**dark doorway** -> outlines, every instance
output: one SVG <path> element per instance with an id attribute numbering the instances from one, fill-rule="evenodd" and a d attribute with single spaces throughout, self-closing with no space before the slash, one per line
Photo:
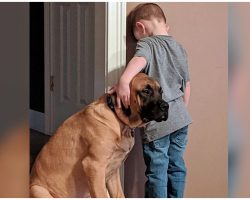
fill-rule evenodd
<path id="1" fill-rule="evenodd" d="M 38 2 L 40 3 L 30 3 L 30 109 L 40 112 L 44 113 L 44 101 L 45 103 L 44 96 L 44 7 L 43 3 Z"/>

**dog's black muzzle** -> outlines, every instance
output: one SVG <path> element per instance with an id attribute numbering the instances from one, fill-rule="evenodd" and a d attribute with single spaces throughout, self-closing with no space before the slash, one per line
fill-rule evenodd
<path id="1" fill-rule="evenodd" d="M 157 122 L 166 121 L 168 119 L 168 115 L 169 105 L 168 103 L 161 99 L 156 102 L 152 102 L 148 104 L 149 105 L 143 107 L 141 111 L 141 117 L 144 123 L 155 120 Z"/>

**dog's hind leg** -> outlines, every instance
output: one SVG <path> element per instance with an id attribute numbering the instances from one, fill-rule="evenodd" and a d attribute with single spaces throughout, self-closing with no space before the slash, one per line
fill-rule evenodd
<path id="1" fill-rule="evenodd" d="M 30 191 L 30 197 L 33 198 L 53 198 L 53 197 L 47 189 L 41 186 L 36 185 L 32 185 L 34 186 L 31 186 Z"/>

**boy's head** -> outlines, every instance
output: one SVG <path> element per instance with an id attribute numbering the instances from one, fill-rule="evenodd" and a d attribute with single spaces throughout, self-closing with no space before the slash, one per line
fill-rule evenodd
<path id="1" fill-rule="evenodd" d="M 156 29 L 159 29 L 160 26 L 164 28 L 165 29 L 167 28 L 166 23 L 166 18 L 163 11 L 162 10 L 157 4 L 153 3 L 146 3 L 144 4 L 140 4 L 134 8 L 134 9 L 131 14 L 131 20 L 132 30 L 134 35 L 137 40 L 141 39 L 141 38 L 153 35 L 153 31 Z"/>

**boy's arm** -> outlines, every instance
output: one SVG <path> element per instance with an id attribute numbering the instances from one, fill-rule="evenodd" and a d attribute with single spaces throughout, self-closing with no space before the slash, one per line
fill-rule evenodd
<path id="1" fill-rule="evenodd" d="M 120 109 L 121 105 L 120 101 L 122 101 L 122 102 L 126 108 L 130 105 L 130 91 L 129 84 L 135 75 L 139 73 L 146 65 L 147 62 L 145 58 L 143 57 L 133 57 L 128 64 L 119 81 L 117 85 L 116 91 L 117 93 L 117 104 Z"/>
<path id="2" fill-rule="evenodd" d="M 189 80 L 186 84 L 186 86 L 183 99 L 184 100 L 184 104 L 187 106 L 188 106 L 190 95 L 191 89 L 190 82 Z"/>

